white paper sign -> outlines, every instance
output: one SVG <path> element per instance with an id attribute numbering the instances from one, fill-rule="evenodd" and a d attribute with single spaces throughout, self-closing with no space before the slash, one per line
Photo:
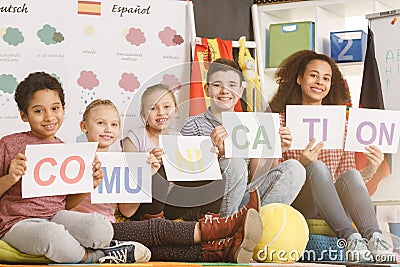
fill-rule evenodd
<path id="1" fill-rule="evenodd" d="M 26 173 L 22 178 L 22 198 L 72 194 L 90 192 L 93 188 L 92 165 L 97 147 L 98 142 L 88 142 L 86 143 L 53 144 L 35 145 L 27 145 L 25 150 L 27 169 Z"/>
<path id="2" fill-rule="evenodd" d="M 151 203 L 152 199 L 151 180 L 152 182 L 151 168 L 150 164 L 146 163 L 147 157 L 147 153 L 135 152 L 98 152 L 97 154 L 99 159 L 102 163 L 102 167 L 104 174 L 104 178 L 97 188 L 92 191 L 91 196 L 91 203 Z"/>
<path id="3" fill-rule="evenodd" d="M 345 147 L 346 151 L 366 152 L 366 146 L 373 145 L 377 146 L 383 153 L 396 153 L 398 148 L 400 132 L 400 111 L 357 108 L 352 108 L 349 112 L 348 130 Z"/>
<path id="4" fill-rule="evenodd" d="M 230 158 L 278 158 L 282 157 L 279 129 L 280 125 L 279 114 L 275 113 L 251 112 L 223 112 L 222 117 L 223 125 L 229 134 L 229 138 L 225 139 L 224 143 L 225 149 L 225 157 Z"/>
<path id="5" fill-rule="evenodd" d="M 338 105 L 330 106 L 325 105 L 321 106 L 295 105 L 288 105 L 286 108 L 286 125 L 291 131 L 293 139 L 291 149 L 299 149 L 303 150 L 311 140 L 312 138 L 316 138 L 316 144 L 322 141 L 324 144 L 324 149 L 342 149 L 344 144 L 344 137 L 346 113 L 346 106 L 342 106 Z"/>
<path id="6" fill-rule="evenodd" d="M 216 153 L 211 152 L 212 144 L 211 140 L 209 136 L 184 136 L 164 135 L 160 135 L 160 145 L 165 153 L 162 157 L 168 181 L 192 181 L 215 180 L 221 180 L 222 178 L 220 169 Z"/>

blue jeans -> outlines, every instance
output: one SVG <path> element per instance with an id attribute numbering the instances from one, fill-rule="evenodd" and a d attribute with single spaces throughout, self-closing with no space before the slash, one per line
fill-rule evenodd
<path id="1" fill-rule="evenodd" d="M 250 183 L 247 187 L 246 192 L 239 207 L 245 206 L 249 199 L 249 192 L 254 188 L 258 189 L 260 196 L 261 206 L 273 203 L 281 203 L 290 205 L 298 195 L 305 181 L 306 176 L 304 167 L 296 160 L 290 159 L 276 166 L 268 172 Z"/>
<path id="2" fill-rule="evenodd" d="M 248 166 L 246 160 L 241 158 L 224 158 L 219 160 L 219 164 L 222 172 L 222 176 L 225 181 L 225 190 L 220 209 L 220 214 L 224 217 L 233 214 L 238 211 L 241 201 L 245 193 L 247 183 L 248 179 Z"/>
<path id="3" fill-rule="evenodd" d="M 293 206 L 297 209 L 307 218 L 324 219 L 334 232 L 338 238 L 343 238 L 347 239 L 350 235 L 356 232 L 352 224 L 352 219 L 362 236 L 368 239 L 371 237 L 373 232 L 380 232 L 378 224 L 371 200 L 361 175 L 357 170 L 350 170 L 342 174 L 337 180 L 334 185 L 332 175 L 327 166 L 321 161 L 314 161 L 306 167 L 307 180 L 297 199 L 294 201 Z"/>

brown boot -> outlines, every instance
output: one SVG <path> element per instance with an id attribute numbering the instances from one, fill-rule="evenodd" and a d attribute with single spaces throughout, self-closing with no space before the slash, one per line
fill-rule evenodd
<path id="1" fill-rule="evenodd" d="M 251 190 L 249 194 L 249 199 L 247 203 L 244 206 L 248 209 L 252 208 L 259 212 L 260 208 L 260 198 L 259 193 L 257 188 L 255 188 Z M 214 217 L 220 217 L 220 214 L 218 213 L 207 212 L 206 214 L 203 214 L 201 218 L 203 218 L 207 215 L 211 215 Z"/>
<path id="2" fill-rule="evenodd" d="M 263 227 L 260 215 L 253 209 L 249 209 L 244 223 L 232 237 L 221 240 L 216 240 L 205 243 L 202 244 L 203 252 L 203 258 L 205 262 L 224 262 L 247 263 L 251 261 L 254 249 L 258 243 L 262 235 Z"/>
<path id="3" fill-rule="evenodd" d="M 165 218 L 164 215 L 164 211 L 159 212 L 161 213 L 156 214 L 152 215 L 154 214 L 148 214 L 140 215 L 140 220 L 148 220 L 156 218 Z"/>
<path id="4" fill-rule="evenodd" d="M 253 189 L 252 189 L 249 194 L 249 200 L 244 206 L 249 209 L 255 209 L 258 213 L 260 209 L 260 198 L 259 193 L 257 188 Z"/>
<path id="5" fill-rule="evenodd" d="M 242 226 L 248 210 L 252 208 L 258 212 L 260 200 L 259 202 L 258 190 L 250 191 L 250 198 L 248 203 L 242 207 L 239 211 L 234 214 L 227 217 L 222 217 L 218 214 L 211 213 L 207 213 L 204 217 L 199 220 L 199 224 L 201 235 L 201 241 L 203 242 L 220 239 L 233 236 L 239 228 Z"/>

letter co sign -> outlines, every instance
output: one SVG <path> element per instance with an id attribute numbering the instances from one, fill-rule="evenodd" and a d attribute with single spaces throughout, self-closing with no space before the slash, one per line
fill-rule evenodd
<path id="1" fill-rule="evenodd" d="M 55 173 L 56 175 L 51 174 L 47 179 L 47 181 L 45 177 L 40 177 L 40 171 L 41 167 L 45 164 L 49 164 L 53 167 L 58 165 L 57 161 L 53 158 L 45 158 L 41 160 L 35 165 L 34 172 L 34 178 L 35 182 L 41 186 L 48 186 L 52 184 L 57 177 L 55 176 L 59 174 L 60 179 L 64 182 L 68 184 L 73 184 L 79 182 L 82 178 L 84 174 L 85 166 L 85 162 L 81 157 L 77 156 L 70 156 L 65 159 L 61 164 L 60 168 L 53 168 L 54 171 L 58 171 L 58 173 Z M 77 163 L 79 167 L 77 174 L 72 177 L 68 177 L 66 170 L 67 166 L 72 162 Z"/>
<path id="2" fill-rule="evenodd" d="M 89 192 L 93 190 L 92 164 L 94 159 L 97 146 L 97 142 L 85 142 L 87 143 L 32 145 L 27 145 L 25 153 L 27 159 L 26 164 L 28 169 L 22 179 L 22 195 L 24 198 L 72 194 Z"/>

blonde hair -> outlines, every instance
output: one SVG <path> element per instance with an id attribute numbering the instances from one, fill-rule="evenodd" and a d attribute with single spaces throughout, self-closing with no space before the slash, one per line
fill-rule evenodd
<path id="1" fill-rule="evenodd" d="M 82 121 L 86 121 L 86 120 L 88 117 L 90 112 L 96 107 L 102 105 L 110 106 L 114 108 L 117 112 L 118 113 L 119 113 L 118 110 L 111 100 L 105 99 L 97 99 L 88 104 L 84 112 L 82 117 Z"/>
<path id="2" fill-rule="evenodd" d="M 176 112 L 177 114 L 178 112 L 177 102 L 174 94 L 168 85 L 162 84 L 155 84 L 155 85 L 148 87 L 143 93 L 141 99 L 140 114 L 145 124 L 146 124 L 145 111 L 145 103 L 147 102 L 147 98 L 153 93 L 155 92 L 159 92 L 163 93 L 162 96 L 169 94 L 173 100 L 175 106 Z"/>

